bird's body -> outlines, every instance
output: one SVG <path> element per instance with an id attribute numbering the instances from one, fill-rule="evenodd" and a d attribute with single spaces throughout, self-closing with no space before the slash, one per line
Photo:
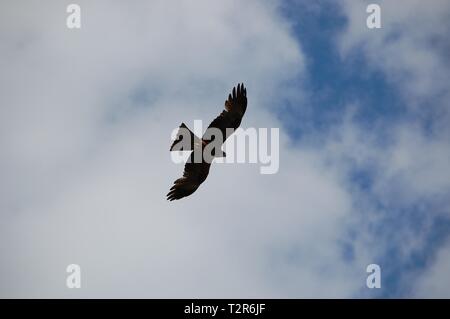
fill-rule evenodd
<path id="1" fill-rule="evenodd" d="M 221 134 L 221 139 L 219 149 L 213 147 L 212 152 L 212 157 L 221 157 L 226 155 L 220 149 L 220 147 L 225 141 L 240 125 L 247 106 L 246 90 L 242 84 L 238 84 L 237 89 L 233 88 L 232 93 L 225 102 L 225 108 L 220 115 L 211 122 L 202 138 L 199 138 L 190 131 L 184 123 L 181 124 L 178 134 L 170 149 L 171 151 L 178 150 L 188 150 L 192 151 L 184 169 L 183 177 L 176 180 L 167 195 L 167 199 L 170 201 L 188 196 L 195 192 L 198 188 L 206 179 L 209 173 L 211 162 L 204 154 L 205 148 L 214 141 L 218 134 Z"/>

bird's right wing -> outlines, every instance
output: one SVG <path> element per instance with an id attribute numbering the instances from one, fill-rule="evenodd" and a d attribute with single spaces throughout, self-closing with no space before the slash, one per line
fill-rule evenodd
<path id="1" fill-rule="evenodd" d="M 247 102 L 246 89 L 243 84 L 238 84 L 237 88 L 234 87 L 231 94 L 229 94 L 228 98 L 225 102 L 225 110 L 222 111 L 221 114 L 212 121 L 207 130 L 210 128 L 217 128 L 222 132 L 222 136 L 225 136 L 224 141 L 229 136 L 226 133 L 226 129 L 231 127 L 234 131 L 238 128 L 241 122 L 242 118 L 245 113 L 247 106 Z"/>
<path id="2" fill-rule="evenodd" d="M 247 106 L 247 102 L 246 89 L 243 84 L 238 84 L 237 88 L 235 87 L 234 86 L 231 94 L 229 94 L 228 98 L 225 102 L 225 108 L 227 112 L 239 114 L 242 118 L 246 110 Z"/>

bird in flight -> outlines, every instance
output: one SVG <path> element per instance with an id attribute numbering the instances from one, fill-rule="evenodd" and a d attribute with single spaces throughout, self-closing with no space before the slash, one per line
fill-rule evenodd
<path id="1" fill-rule="evenodd" d="M 225 102 L 224 109 L 219 116 L 214 119 L 208 127 L 202 138 L 197 137 L 184 123 L 181 124 L 177 133 L 175 140 L 171 146 L 170 151 L 191 151 L 191 154 L 185 165 L 182 177 L 174 181 L 174 184 L 167 195 L 167 201 L 177 200 L 190 195 L 195 192 L 198 188 L 206 179 L 208 175 L 213 157 L 226 157 L 225 153 L 221 151 L 221 146 L 225 141 L 240 125 L 247 106 L 247 102 L 246 89 L 243 84 L 238 84 L 232 91 Z M 205 151 L 205 150 L 211 150 L 209 157 Z"/>

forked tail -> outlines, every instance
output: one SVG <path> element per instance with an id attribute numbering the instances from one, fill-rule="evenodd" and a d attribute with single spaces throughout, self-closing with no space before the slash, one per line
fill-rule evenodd
<path id="1" fill-rule="evenodd" d="M 170 147 L 170 151 L 187 151 L 194 150 L 194 148 L 201 146 L 202 142 L 200 138 L 199 138 L 183 123 L 181 123 L 174 141 Z"/>

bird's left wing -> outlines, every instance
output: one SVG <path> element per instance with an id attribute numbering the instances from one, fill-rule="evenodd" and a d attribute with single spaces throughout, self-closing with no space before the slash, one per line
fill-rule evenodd
<path id="1" fill-rule="evenodd" d="M 167 200 L 171 200 L 170 201 L 188 196 L 197 190 L 200 185 L 206 178 L 209 173 L 210 164 L 203 161 L 199 163 L 194 163 L 194 152 L 192 152 L 189 160 L 185 165 L 183 176 L 175 181 L 168 194 L 167 195 Z"/>

